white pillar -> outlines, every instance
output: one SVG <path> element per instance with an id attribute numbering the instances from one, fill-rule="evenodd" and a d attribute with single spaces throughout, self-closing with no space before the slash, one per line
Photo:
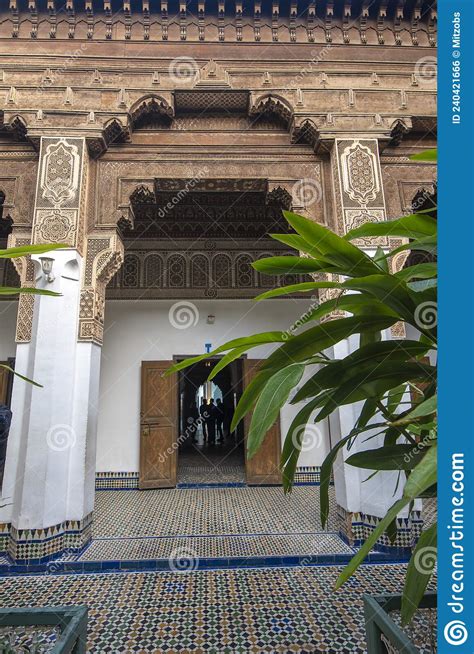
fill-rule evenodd
<path id="1" fill-rule="evenodd" d="M 333 468 L 336 500 L 340 535 L 351 544 L 358 544 L 367 538 L 388 509 L 401 497 L 404 484 L 403 473 L 397 488 L 398 473 L 394 471 L 381 471 L 371 478 L 372 471 L 355 467 L 345 462 L 349 455 L 383 446 L 383 434 L 367 440 L 371 435 L 377 434 L 379 429 L 362 433 L 358 436 L 349 451 L 346 446 L 340 451 Z M 408 508 L 400 513 L 397 520 L 398 533 L 396 541 L 392 544 L 385 534 L 377 542 L 376 549 L 403 554 L 414 545 L 421 530 L 421 501 L 416 499 L 413 511 L 409 514 Z M 358 419 L 363 403 L 359 402 L 354 404 L 342 406 L 332 414 L 330 421 L 332 446 L 349 434 Z M 342 359 L 358 348 L 359 337 L 355 335 L 337 344 L 333 349 L 333 358 Z M 381 417 L 376 415 L 371 422 L 379 422 Z"/>
<path id="2" fill-rule="evenodd" d="M 66 548 L 79 549 L 90 539 L 90 525 L 93 506 L 93 480 L 95 465 L 95 433 L 98 397 L 100 347 L 92 343 L 77 343 L 82 258 L 73 248 L 48 254 L 54 259 L 53 269 L 54 281 L 50 284 L 45 278 L 38 263 L 37 287 L 62 293 L 60 297 L 37 296 L 35 300 L 31 343 L 18 345 L 16 370 L 41 384 L 41 389 L 18 378 L 14 382 L 12 402 L 13 419 L 8 444 L 3 495 L 9 503 L 9 521 L 12 526 L 8 552 L 14 559 L 43 559 L 54 555 Z"/>
<path id="3" fill-rule="evenodd" d="M 86 232 L 86 186 L 88 159 L 85 139 L 65 136 L 41 138 L 31 242 L 64 244 L 64 248 L 47 252 L 53 260 L 52 277 L 43 274 L 39 257 L 16 260 L 22 284 L 59 292 L 60 296 L 20 295 L 17 329 L 16 371 L 41 384 L 40 388 L 16 377 L 13 385 L 12 402 L 13 419 L 8 442 L 0 515 L 3 526 L 2 540 L 11 557 L 18 560 L 46 560 L 64 551 L 81 549 L 90 539 L 95 479 L 95 460 L 101 343 L 103 328 L 103 309 L 106 284 L 123 260 L 123 246 L 115 230 L 94 235 Z M 26 244 L 16 240 L 13 233 L 12 245 Z"/>

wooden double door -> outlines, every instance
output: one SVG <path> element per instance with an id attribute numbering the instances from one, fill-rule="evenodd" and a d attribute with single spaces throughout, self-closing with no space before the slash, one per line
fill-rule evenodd
<path id="1" fill-rule="evenodd" d="M 140 489 L 166 488 L 175 487 L 177 482 L 178 444 L 178 372 L 164 377 L 164 373 L 174 362 L 172 361 L 142 361 L 141 378 L 140 447 L 140 461 L 139 484 Z M 282 483 L 279 466 L 281 447 L 280 425 L 278 420 L 267 434 L 261 448 L 253 458 L 245 461 L 247 483 L 251 485 L 265 485 Z M 260 360 L 243 359 L 243 386 L 248 385 L 255 374 Z M 247 434 L 250 421 L 249 415 L 244 421 L 245 434 Z"/>

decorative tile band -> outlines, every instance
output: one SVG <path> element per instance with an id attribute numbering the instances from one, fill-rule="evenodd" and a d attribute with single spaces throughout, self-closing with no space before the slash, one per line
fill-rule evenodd
<path id="1" fill-rule="evenodd" d="M 97 491 L 104 490 L 134 490 L 138 489 L 139 472 L 125 472 L 121 471 L 115 472 L 106 472 L 96 472 L 95 488 Z M 295 485 L 318 485 L 320 482 L 320 466 L 303 466 L 297 468 L 295 475 Z M 178 487 L 184 488 L 189 487 L 197 488 L 199 484 L 194 483 L 190 486 L 187 484 L 178 484 Z M 208 483 L 204 486 L 215 486 Z M 224 484 L 222 486 L 229 486 L 230 484 Z M 215 484 L 216 486 L 221 484 Z"/>
<path id="2" fill-rule="evenodd" d="M 2 539 L 5 553 L 13 560 L 17 562 L 33 562 L 40 563 L 48 561 L 60 555 L 81 551 L 92 539 L 92 512 L 81 521 L 68 521 L 45 528 L 33 529 L 18 529 L 11 524 L 7 537 L 4 532 Z"/>
<path id="3" fill-rule="evenodd" d="M 0 553 L 6 552 L 8 547 L 9 537 L 11 529 L 11 523 L 0 523 Z"/>
<path id="4" fill-rule="evenodd" d="M 320 473 L 321 469 L 320 466 L 300 466 L 302 467 L 297 467 L 294 481 L 295 485 L 312 484 L 319 485 L 320 481 Z"/>
<path id="5" fill-rule="evenodd" d="M 139 472 L 96 472 L 95 490 L 121 490 L 138 489 Z"/>
<path id="6" fill-rule="evenodd" d="M 0 577 L 20 575 L 43 574 L 47 573 L 52 575 L 122 573 L 154 571 L 168 572 L 178 568 L 178 560 L 160 559 L 93 561 L 65 561 L 61 559 L 50 563 L 22 563 L 6 564 L 0 561 Z M 322 554 L 298 556 L 285 556 L 214 558 L 201 559 L 193 571 L 260 568 L 285 567 L 306 567 L 336 566 L 345 565 L 351 560 L 353 553 Z M 389 553 L 371 552 L 364 561 L 365 564 L 375 564 L 406 563 L 408 558 L 399 552 L 394 556 Z"/>
<path id="7" fill-rule="evenodd" d="M 420 535 L 423 525 L 423 519 L 420 511 L 412 511 L 409 517 L 403 518 L 397 518 L 397 535 L 393 544 L 385 532 L 377 541 L 374 548 L 377 551 L 393 554 L 409 554 L 416 544 Z M 344 541 L 351 546 L 359 546 L 366 540 L 376 527 L 381 518 L 358 512 L 353 513 L 346 511 L 342 506 L 337 506 L 337 514 L 339 534 Z"/>

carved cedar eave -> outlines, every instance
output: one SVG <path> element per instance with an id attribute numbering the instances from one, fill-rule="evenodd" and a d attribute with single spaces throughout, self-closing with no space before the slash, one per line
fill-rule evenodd
<path id="1" fill-rule="evenodd" d="M 249 116 L 251 119 L 258 120 L 263 117 L 273 120 L 282 125 L 289 130 L 294 114 L 294 110 L 288 101 L 280 96 L 273 94 L 267 94 L 256 99 L 251 105 L 249 109 Z"/>
<path id="2" fill-rule="evenodd" d="M 389 146 L 398 146 L 401 142 L 405 136 L 412 128 L 412 121 L 409 119 L 397 119 L 393 124 L 391 128 Z"/>
<path id="3" fill-rule="evenodd" d="M 127 215 L 122 215 L 117 224 L 121 234 L 134 229 L 135 221 L 136 218 L 135 213 L 138 207 L 148 206 L 152 206 L 156 204 L 156 196 L 154 190 L 142 184 L 134 190 L 130 196 L 130 202 Z"/>
<path id="4" fill-rule="evenodd" d="M 414 140 L 418 142 L 424 139 L 436 139 L 437 133 L 437 116 L 414 116 L 396 119 L 391 128 L 390 139 L 389 146 L 398 146 L 403 140 Z"/>
<path id="5" fill-rule="evenodd" d="M 285 188 L 281 186 L 277 186 L 268 192 L 266 199 L 266 203 L 271 206 L 277 206 L 283 208 L 281 209 L 289 210 L 291 209 L 293 200 L 291 193 Z"/>
<path id="6" fill-rule="evenodd" d="M 108 149 L 110 145 L 124 143 L 130 140 L 130 129 L 128 125 L 124 126 L 118 118 L 112 118 L 105 124 L 101 134 L 96 136 L 85 137 L 86 139 L 89 155 L 94 159 L 99 157 Z"/>
<path id="7" fill-rule="evenodd" d="M 24 117 L 20 115 L 14 115 L 10 116 L 2 111 L 0 114 L 0 133 L 5 134 L 14 140 L 20 142 L 27 142 L 30 140 L 28 136 L 28 128 L 27 123 Z"/>
<path id="8" fill-rule="evenodd" d="M 25 120 L 20 116 L 15 116 L 10 122 L 9 126 L 9 130 L 12 134 L 16 140 L 23 142 L 28 140 L 27 134 L 28 130 Z"/>
<path id="9" fill-rule="evenodd" d="M 136 129 L 146 125 L 151 122 L 155 124 L 161 124 L 168 128 L 174 117 L 174 110 L 164 98 L 156 95 L 151 95 L 138 101 L 130 110 L 130 116 L 132 128 Z"/>
<path id="10" fill-rule="evenodd" d="M 417 139 L 428 138 L 437 139 L 437 116 L 412 116 L 412 130 L 410 136 L 413 135 L 413 137 Z"/>
<path id="11" fill-rule="evenodd" d="M 234 239 L 238 237 L 254 239 L 263 237 L 270 231 L 285 231 L 289 228 L 281 213 L 281 209 L 290 208 L 292 200 L 290 192 L 281 184 L 273 184 L 270 190 L 268 178 L 208 178 L 204 179 L 164 178 L 155 178 L 153 191 L 145 180 L 135 188 L 129 197 L 129 215 L 131 220 L 123 224 L 124 237 L 136 240 L 143 238 L 147 240 L 159 239 L 167 236 L 173 239 L 228 238 Z"/>
<path id="12" fill-rule="evenodd" d="M 291 143 L 305 143 L 312 146 L 312 147 L 316 152 L 320 139 L 320 132 L 318 127 L 313 120 L 307 119 L 299 120 L 295 118 L 291 127 Z"/>

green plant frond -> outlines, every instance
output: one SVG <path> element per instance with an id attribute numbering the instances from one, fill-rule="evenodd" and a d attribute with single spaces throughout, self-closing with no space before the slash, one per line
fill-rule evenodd
<path id="1" fill-rule="evenodd" d="M 249 460 L 255 455 L 264 439 L 267 432 L 272 426 L 278 418 L 281 408 L 286 402 L 290 393 L 293 389 L 300 381 L 305 369 L 304 364 L 293 364 L 277 372 L 268 379 L 258 398 L 252 415 L 250 427 L 247 439 L 247 456 Z"/>
<path id="2" fill-rule="evenodd" d="M 3 249 L 0 250 L 0 258 L 16 258 L 30 255 L 47 253 L 47 252 L 60 249 L 65 249 L 70 248 L 70 245 L 64 244 L 41 244 L 37 245 L 28 245 Z"/>
<path id="3" fill-rule="evenodd" d="M 33 380 L 26 377 L 19 373 L 9 366 L 5 364 L 0 364 L 0 368 L 2 368 L 8 371 L 20 379 L 29 383 L 39 388 L 43 388 L 43 386 Z"/>
<path id="4" fill-rule="evenodd" d="M 59 297 L 62 294 L 60 293 L 43 289 L 39 289 L 32 287 L 0 287 L 0 295 L 15 296 L 21 294 L 29 294 L 49 296 Z"/>
<path id="5" fill-rule="evenodd" d="M 285 286 L 275 288 L 265 292 L 253 298 L 258 301 L 295 293 L 304 293 L 319 289 L 330 288 L 340 288 L 341 284 L 337 282 L 325 281 L 319 282 L 302 282 L 302 283 Z"/>
<path id="6" fill-rule="evenodd" d="M 412 471 L 405 485 L 404 490 L 403 497 L 392 505 L 385 515 L 376 526 L 369 536 L 364 542 L 357 553 L 344 569 L 338 578 L 335 585 L 336 589 L 341 587 L 354 573 L 374 546 L 376 542 L 385 531 L 390 524 L 405 507 L 436 482 L 436 447 L 432 447 L 417 466 Z"/>
<path id="7" fill-rule="evenodd" d="M 428 237 L 435 237 L 437 232 L 437 221 L 429 215 L 425 213 L 415 213 L 397 219 L 372 223 L 368 222 L 348 232 L 343 238 L 347 240 L 353 240 L 357 238 L 366 238 L 383 236 L 394 237 L 400 237 L 414 239 Z"/>
<path id="8" fill-rule="evenodd" d="M 284 211 L 284 216 L 289 223 L 302 238 L 319 250 L 322 256 L 328 258 L 336 257 L 338 262 L 345 266 L 346 274 L 357 276 L 368 275 L 379 271 L 378 267 L 371 258 L 364 252 L 346 240 L 322 225 L 306 218 L 298 215 L 289 211 Z"/>
<path id="9" fill-rule="evenodd" d="M 186 359 L 171 366 L 164 372 L 166 376 L 187 368 L 201 361 L 215 356 L 236 348 L 243 348 L 250 349 L 265 344 L 286 342 L 290 337 L 288 332 L 276 331 L 271 332 L 265 332 L 253 335 L 253 336 L 234 339 L 207 353 Z"/>
<path id="10" fill-rule="evenodd" d="M 411 155 L 410 160 L 414 161 L 418 161 L 433 162 L 433 163 L 437 162 L 437 149 L 427 149 L 425 151 Z"/>
<path id="11" fill-rule="evenodd" d="M 421 533 L 420 537 L 410 559 L 406 575 L 402 599 L 401 614 L 401 619 L 402 625 L 407 625 L 413 617 L 426 589 L 430 579 L 434 571 L 437 557 L 437 524 L 435 523 Z M 420 553 L 423 553 L 423 564 L 420 566 Z"/>

